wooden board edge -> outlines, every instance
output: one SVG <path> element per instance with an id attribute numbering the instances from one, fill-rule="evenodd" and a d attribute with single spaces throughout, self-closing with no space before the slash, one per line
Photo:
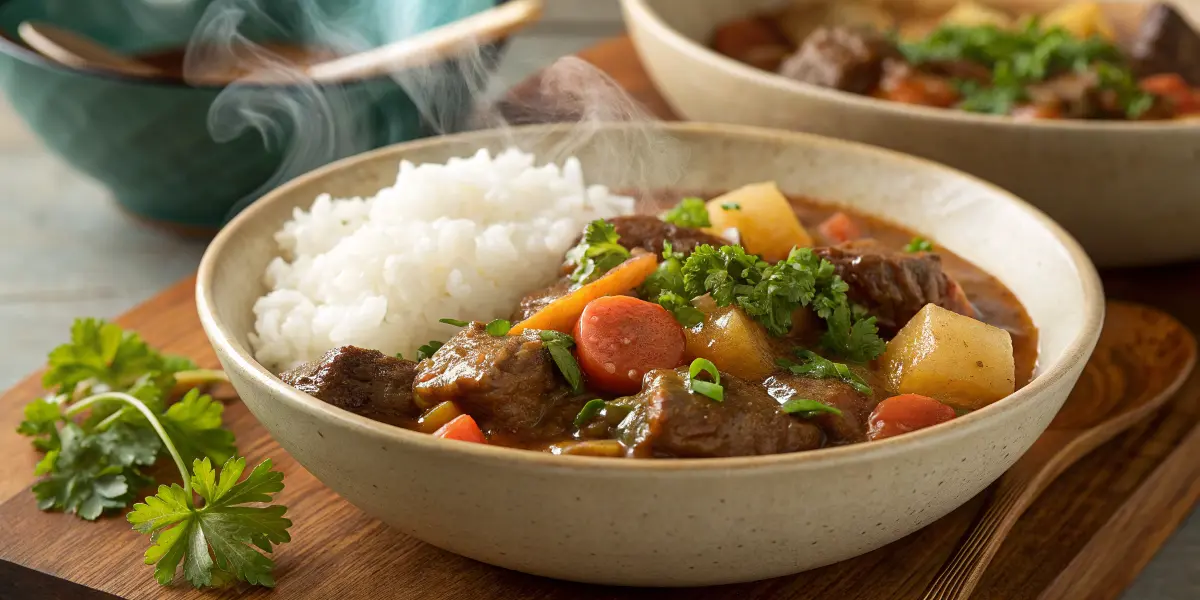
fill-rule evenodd
<path id="1" fill-rule="evenodd" d="M 1128 588 L 1191 512 L 1200 499 L 1200 478 L 1187 476 L 1200 452 L 1200 424 L 1196 424 L 1187 436 L 1130 496 L 1038 598 L 1041 600 L 1079 599 L 1100 600 L 1117 599 Z M 1125 552 L 1115 552 L 1114 548 L 1125 548 Z"/>

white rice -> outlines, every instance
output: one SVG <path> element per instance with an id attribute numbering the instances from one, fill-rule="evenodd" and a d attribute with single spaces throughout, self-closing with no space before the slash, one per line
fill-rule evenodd
<path id="1" fill-rule="evenodd" d="M 633 212 L 633 198 L 611 194 L 605 186 L 585 185 L 580 161 L 571 157 L 562 165 L 535 166 L 534 156 L 511 148 L 493 157 L 483 149 L 472 157 L 452 159 L 443 165 L 402 162 L 396 184 L 369 198 L 334 199 L 326 193 L 317 198 L 308 212 L 299 208 L 275 236 L 281 254 L 268 267 L 264 278 L 269 292 L 254 303 L 255 331 L 249 336 L 257 359 L 268 368 L 283 370 L 318 358 L 328 349 L 349 344 L 412 357 L 420 345 L 452 336 L 457 328 L 437 322 L 442 318 L 485 321 L 508 316 L 525 293 L 553 281 L 564 254 L 589 221 Z"/>

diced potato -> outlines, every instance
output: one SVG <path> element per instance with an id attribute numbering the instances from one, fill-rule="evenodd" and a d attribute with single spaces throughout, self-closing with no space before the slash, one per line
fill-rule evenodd
<path id="1" fill-rule="evenodd" d="M 1015 387 L 1015 369 L 1011 337 L 1007 331 L 929 303 L 899 331 L 880 360 L 890 389 L 899 394 L 913 393 L 931 397 L 946 403 L 969 409 L 981 408 L 1012 393 Z"/>
<path id="2" fill-rule="evenodd" d="M 809 247 L 813 245 L 813 239 L 800 222 L 792 206 L 773 181 L 745 186 L 709 201 L 707 206 L 712 227 L 711 231 L 718 235 L 726 229 L 735 228 L 739 231 L 741 243 L 747 252 L 761 255 L 766 261 L 775 262 L 786 259 L 793 247 Z"/>
<path id="3" fill-rule="evenodd" d="M 764 328 L 735 306 L 712 309 L 701 324 L 685 330 L 687 361 L 702 357 L 713 362 L 720 371 L 747 379 L 760 379 L 766 377 L 773 368 L 773 359 L 767 333 Z M 701 305 L 701 310 L 708 308 Z"/>
<path id="4" fill-rule="evenodd" d="M 1061 27 L 1070 33 L 1081 38 L 1087 38 L 1095 35 L 1111 41 L 1115 36 L 1112 24 L 1108 20 L 1098 3 L 1090 1 L 1080 1 L 1064 5 L 1044 15 L 1041 20 L 1042 26 L 1047 29 L 1054 27 Z"/>
<path id="5" fill-rule="evenodd" d="M 949 11 L 941 17 L 940 24 L 968 27 L 987 25 L 993 25 L 1000 28 L 1007 28 L 1013 25 L 1013 19 L 1007 14 L 1001 11 L 970 0 L 966 0 L 957 4 Z"/>

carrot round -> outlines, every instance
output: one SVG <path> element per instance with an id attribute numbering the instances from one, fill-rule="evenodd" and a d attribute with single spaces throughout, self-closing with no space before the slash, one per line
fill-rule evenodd
<path id="1" fill-rule="evenodd" d="M 513 326 L 509 331 L 509 335 L 516 335 L 527 329 L 542 330 L 553 330 L 569 334 L 585 308 L 590 302 L 598 298 L 623 294 L 641 285 L 646 278 L 656 270 L 658 262 L 656 255 L 650 254 L 639 254 L 618 265 L 599 278 L 550 303 L 523 321 Z"/>
<path id="2" fill-rule="evenodd" d="M 878 404 L 868 419 L 869 429 L 868 436 L 870 440 L 880 440 L 942 423 L 954 419 L 956 415 L 954 409 L 932 398 L 916 394 L 904 394 L 887 398 Z"/>
<path id="3" fill-rule="evenodd" d="M 434 437 L 479 443 L 487 443 L 484 434 L 470 415 L 463 414 L 455 418 L 432 434 Z"/>
<path id="4" fill-rule="evenodd" d="M 834 244 L 841 244 L 861 237 L 861 232 L 850 216 L 843 212 L 839 211 L 827 219 L 819 225 L 818 230 L 828 241 Z"/>
<path id="5" fill-rule="evenodd" d="M 615 394 L 634 394 L 641 389 L 643 375 L 651 369 L 676 367 L 682 364 L 685 347 L 684 332 L 675 317 L 662 306 L 627 296 L 607 296 L 595 300 L 587 305 L 573 331 L 580 366 L 593 387 Z"/>

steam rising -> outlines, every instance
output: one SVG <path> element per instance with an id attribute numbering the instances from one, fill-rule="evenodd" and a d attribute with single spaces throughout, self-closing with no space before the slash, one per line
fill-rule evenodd
<path id="1" fill-rule="evenodd" d="M 489 74 L 496 60 L 491 48 L 479 48 L 473 40 L 464 40 L 451 60 L 431 56 L 427 66 L 391 73 L 391 80 L 318 85 L 305 74 L 305 59 L 291 47 L 262 41 L 274 39 L 297 41 L 333 56 L 344 56 L 375 47 L 368 35 L 375 32 L 383 43 L 406 38 L 427 28 L 490 6 L 490 0 L 447 0 L 339 1 L 337 15 L 324 11 L 316 0 L 215 0 L 207 7 L 188 45 L 183 74 L 190 83 L 207 84 L 240 73 L 217 97 L 209 112 L 208 126 L 215 141 L 225 142 L 246 134 L 257 134 L 268 148 L 282 153 L 282 162 L 271 178 L 235 206 L 229 217 L 266 192 L 284 182 L 334 160 L 418 135 L 549 122 L 574 122 L 572 133 L 539 158 L 559 162 L 586 145 L 598 143 L 594 135 L 602 123 L 616 121 L 644 123 L 599 149 L 610 161 L 585 167 L 602 181 L 619 169 L 628 181 L 647 182 L 653 172 L 658 182 L 674 180 L 682 170 L 682 149 L 658 130 L 653 119 L 609 77 L 582 60 L 571 57 L 558 60 L 539 77 L 522 85 L 519 93 L 495 102 L 487 100 Z M 394 117 L 410 99 L 420 117 L 420 124 Z M 380 108 L 392 111 L 392 119 L 371 118 Z M 513 82 L 492 81 L 493 89 L 507 89 Z M 366 22 L 379 31 L 363 31 Z M 396 93 L 402 89 L 408 100 Z"/>

